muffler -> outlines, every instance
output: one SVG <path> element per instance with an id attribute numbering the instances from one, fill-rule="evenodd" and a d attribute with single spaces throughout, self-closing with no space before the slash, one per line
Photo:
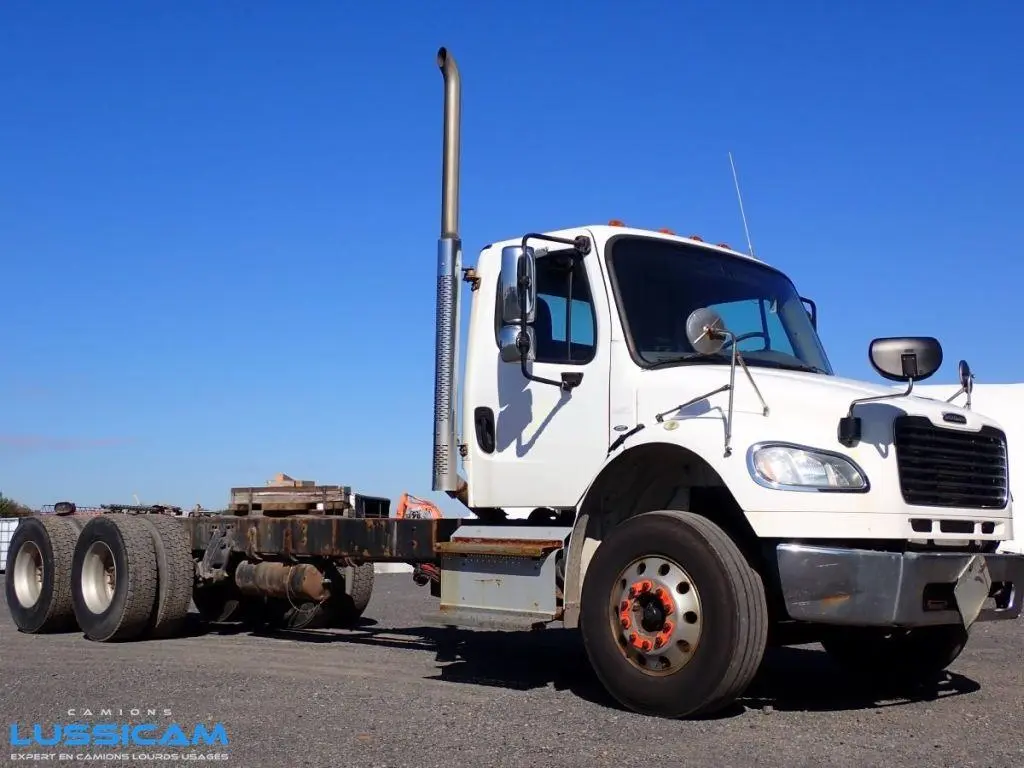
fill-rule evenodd
<path id="1" fill-rule="evenodd" d="M 235 570 L 235 582 L 240 592 L 247 595 L 289 599 L 299 599 L 320 602 L 329 597 L 330 591 L 323 574 L 315 565 L 305 564 L 290 565 L 277 562 L 262 562 L 257 564 L 242 562 Z"/>

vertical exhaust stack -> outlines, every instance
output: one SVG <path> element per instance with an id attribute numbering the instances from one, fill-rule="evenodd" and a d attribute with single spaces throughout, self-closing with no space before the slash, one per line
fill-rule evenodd
<path id="1" fill-rule="evenodd" d="M 461 103 L 461 81 L 456 62 L 443 46 L 437 53 L 437 63 L 444 79 L 444 99 L 441 228 L 438 244 L 436 314 L 433 474 L 433 490 L 455 494 L 461 484 L 457 468 L 457 385 L 460 317 L 459 312 L 461 260 L 461 242 L 459 232 L 459 183 Z"/>

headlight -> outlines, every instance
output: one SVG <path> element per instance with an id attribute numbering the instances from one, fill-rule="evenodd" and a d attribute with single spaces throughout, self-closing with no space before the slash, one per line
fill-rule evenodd
<path id="1" fill-rule="evenodd" d="M 764 486 L 784 490 L 812 490 L 863 491 L 868 489 L 867 477 L 853 461 L 837 454 L 800 446 L 781 444 L 765 444 L 753 447 L 749 454 L 749 469 L 755 481 Z"/>

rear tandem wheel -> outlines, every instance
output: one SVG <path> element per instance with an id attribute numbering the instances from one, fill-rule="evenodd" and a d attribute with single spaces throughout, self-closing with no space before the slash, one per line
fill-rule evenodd
<path id="1" fill-rule="evenodd" d="M 144 635 L 157 608 L 158 568 L 156 551 L 150 526 L 137 517 L 123 514 L 104 514 L 94 518 L 83 527 L 75 547 L 71 565 L 71 598 L 75 616 L 82 631 L 89 639 L 102 642 L 136 640 Z"/>
<path id="2" fill-rule="evenodd" d="M 79 527 L 66 518 L 54 516 L 33 516 L 22 519 L 15 531 L 8 550 L 5 585 L 6 599 L 10 614 L 18 630 L 25 633 L 47 633 L 75 630 L 75 619 L 71 596 L 71 580 L 72 560 Z"/>

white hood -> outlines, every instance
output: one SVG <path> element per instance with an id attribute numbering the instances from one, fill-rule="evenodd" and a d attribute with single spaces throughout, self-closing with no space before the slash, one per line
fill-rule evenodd
<path id="1" fill-rule="evenodd" d="M 835 444 L 838 421 L 848 413 L 851 402 L 857 399 L 894 395 L 894 389 L 888 384 L 875 384 L 849 379 L 797 371 L 750 367 L 750 372 L 769 409 L 765 427 L 789 433 L 794 422 L 803 423 L 799 430 L 806 434 L 808 419 L 815 421 L 815 431 Z M 644 372 L 638 390 L 638 419 L 642 422 L 653 420 L 654 415 L 712 391 L 729 382 L 729 365 L 693 364 Z M 975 431 L 985 425 L 1000 426 L 993 418 L 961 408 L 962 402 L 948 404 L 931 398 L 912 395 L 858 405 L 854 413 L 865 421 L 865 440 L 872 439 L 867 429 L 869 422 L 883 421 L 888 425 L 899 412 L 927 417 L 936 425 Z M 762 421 L 762 405 L 742 368 L 737 366 L 734 411 L 737 429 L 752 416 Z M 687 408 L 681 417 L 693 417 L 727 408 L 729 393 L 723 392 L 704 399 Z M 943 413 L 955 412 L 967 419 L 965 424 L 953 424 L 943 421 Z"/>

